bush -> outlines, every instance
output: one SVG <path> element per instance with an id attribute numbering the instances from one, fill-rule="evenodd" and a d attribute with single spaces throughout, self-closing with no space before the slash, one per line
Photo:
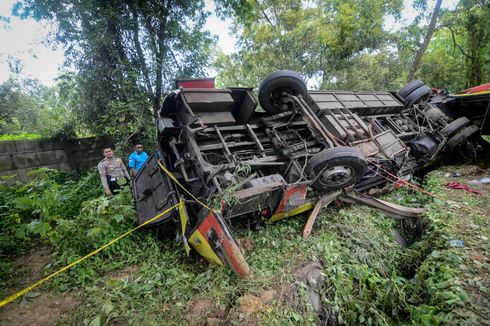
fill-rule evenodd
<path id="1" fill-rule="evenodd" d="M 22 140 L 29 140 L 42 138 L 40 134 L 36 134 L 28 133 L 22 132 L 24 133 L 14 134 L 6 134 L 0 135 L 0 141 Z"/>
<path id="2" fill-rule="evenodd" d="M 85 200 L 100 196 L 101 192 L 97 174 L 92 172 L 76 180 L 69 174 L 48 169 L 39 169 L 32 172 L 34 180 L 24 185 L 17 182 L 13 183 L 10 177 L 0 178 L 0 277 L 3 279 L 8 276 L 12 259 L 32 248 L 40 242 L 56 246 L 59 240 L 65 237 L 62 226 L 68 221 L 72 221 L 77 215 Z"/>

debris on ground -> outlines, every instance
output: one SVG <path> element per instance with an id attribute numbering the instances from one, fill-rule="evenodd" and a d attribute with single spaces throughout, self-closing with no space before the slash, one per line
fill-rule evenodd
<path id="1" fill-rule="evenodd" d="M 249 238 L 242 238 L 238 239 L 239 244 L 241 248 L 245 249 L 246 251 L 250 251 L 254 250 L 254 249 L 256 245 L 254 240 Z"/>
<path id="2" fill-rule="evenodd" d="M 470 183 L 483 184 L 490 184 L 490 178 L 488 177 L 483 177 L 485 178 L 476 179 L 469 181 Z"/>
<path id="3" fill-rule="evenodd" d="M 126 281 L 133 281 L 135 278 L 135 276 L 139 270 L 139 266 L 137 265 L 131 265 L 121 269 L 113 271 L 112 271 L 105 276 L 105 279 L 108 281 L 115 280 L 128 282 Z"/>
<path id="4" fill-rule="evenodd" d="M 325 309 L 322 302 L 321 296 L 323 292 L 325 281 L 325 277 L 322 273 L 324 269 L 320 263 L 316 262 L 312 262 L 305 265 L 298 269 L 295 276 L 297 281 L 301 286 L 307 290 L 308 303 L 311 304 L 313 311 L 317 314 L 319 319 L 322 320 L 325 315 Z"/>
<path id="5" fill-rule="evenodd" d="M 464 242 L 461 240 L 450 240 L 449 243 L 451 247 L 458 248 L 464 247 Z"/>
<path id="6" fill-rule="evenodd" d="M 467 185 L 457 182 L 450 182 L 446 184 L 446 188 L 451 189 L 455 189 L 464 190 L 475 194 L 479 194 L 480 192 L 477 190 L 472 188 Z"/>

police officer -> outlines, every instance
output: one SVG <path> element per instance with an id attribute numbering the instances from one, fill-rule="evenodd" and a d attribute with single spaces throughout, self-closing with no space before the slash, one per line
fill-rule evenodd
<path id="1" fill-rule="evenodd" d="M 134 144 L 135 151 L 129 156 L 128 162 L 129 160 L 129 167 L 131 176 L 135 176 L 136 174 L 141 168 L 147 160 L 148 158 L 148 154 L 144 151 L 143 144 L 139 142 L 138 142 Z"/>
<path id="2" fill-rule="evenodd" d="M 128 184 L 130 178 L 127 170 L 122 160 L 119 158 L 114 157 L 114 151 L 112 147 L 106 147 L 103 151 L 104 158 L 98 165 L 98 169 L 100 176 L 101 182 L 103 186 L 106 196 L 110 197 L 114 194 L 118 193 L 122 186 Z"/>

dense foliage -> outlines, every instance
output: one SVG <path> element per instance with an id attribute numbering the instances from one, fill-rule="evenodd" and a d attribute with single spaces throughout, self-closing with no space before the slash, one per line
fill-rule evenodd
<path id="1" fill-rule="evenodd" d="M 419 15 L 408 25 L 392 30 L 386 21 L 397 22 L 404 4 L 400 1 L 267 1 L 238 1 L 228 0 L 224 2 L 223 15 L 232 16 L 234 29 L 239 36 L 238 52 L 228 55 L 218 54 L 215 64 L 219 72 L 219 83 L 224 86 L 233 85 L 256 86 L 265 75 L 277 69 L 291 69 L 299 72 L 308 80 L 310 85 L 322 89 L 350 89 L 395 90 L 401 88 L 406 82 L 407 75 L 425 36 L 431 14 L 426 1 L 415 1 L 414 6 Z M 459 2 L 453 10 L 442 9 L 432 39 L 422 58 L 420 67 L 415 76 L 430 85 L 455 91 L 480 84 L 490 79 L 490 44 L 489 31 L 485 22 L 490 18 L 490 1 L 464 0 Z"/>
<path id="2" fill-rule="evenodd" d="M 24 132 L 51 136 L 57 134 L 71 136 L 110 134 L 125 150 L 129 141 L 138 139 L 151 143 L 155 134 L 153 117 L 167 92 L 175 87 L 174 78 L 205 77 L 211 68 L 217 72 L 218 85 L 257 87 L 264 76 L 277 69 L 294 69 L 304 76 L 310 87 L 328 89 L 398 90 L 406 83 L 407 75 L 426 35 L 433 9 L 426 0 L 416 1 L 411 5 L 400 0 L 382 1 L 337 1 L 278 1 L 216 0 L 216 14 L 231 21 L 231 28 L 237 39 L 237 51 L 228 55 L 213 50 L 216 40 L 209 31 L 204 30 L 204 24 L 210 13 L 205 11 L 205 1 L 154 1 L 150 3 L 138 1 L 48 1 L 26 0 L 17 2 L 12 11 L 16 15 L 55 22 L 58 31 L 51 40 L 65 47 L 66 63 L 74 72 L 60 74 L 55 87 L 47 88 L 32 80 L 21 81 L 15 76 L 22 68 L 21 64 L 11 68 L 14 77 L 0 86 L 0 132 L 16 134 Z M 443 5 L 439 11 L 433 33 L 415 76 L 429 85 L 454 91 L 487 82 L 490 78 L 490 32 L 486 25 L 490 15 L 490 0 L 462 0 L 449 10 Z M 415 20 L 401 26 L 402 11 L 416 11 Z"/>
<path id="3" fill-rule="evenodd" d="M 201 260 L 192 262 L 187 259 L 180 244 L 173 241 L 172 234 L 156 237 L 158 230 L 145 229 L 119 241 L 95 256 L 53 279 L 49 288 L 52 293 L 79 290 L 85 301 L 69 318 L 69 323 L 77 324 L 104 321 L 108 323 L 121 319 L 129 323 L 180 324 L 193 299 L 202 297 L 211 298 L 230 308 L 230 318 L 239 318 L 234 307 L 239 297 L 245 294 L 259 294 L 266 289 L 279 289 L 294 281 L 295 268 L 308 261 L 320 261 L 324 267 L 325 283 L 322 299 L 332 323 L 353 324 L 436 324 L 459 323 L 466 316 L 457 310 L 470 300 L 460 281 L 466 258 L 459 251 L 449 248 L 447 244 L 456 218 L 440 207 L 443 203 L 420 193 L 402 190 L 391 195 L 391 200 L 408 205 L 415 203 L 427 207 L 428 226 L 423 237 L 412 237 L 413 244 L 407 250 L 398 246 L 391 234 L 395 226 L 407 235 L 416 229 L 409 223 L 399 224 L 371 209 L 347 208 L 325 210 L 315 227 L 315 234 L 307 242 L 300 237 L 304 218 L 291 218 L 273 225 L 260 232 L 252 232 L 241 229 L 235 229 L 236 237 L 253 242 L 254 248 L 245 253 L 254 273 L 250 279 L 237 278 L 229 269 L 209 266 Z M 40 169 L 35 180 L 25 185 L 8 186 L 0 184 L 1 204 L 0 253 L 2 289 L 9 285 L 13 257 L 40 243 L 53 248 L 48 272 L 54 271 L 113 239 L 133 226 L 134 211 L 129 189 L 109 200 L 102 196 L 95 172 L 76 180 L 66 174 Z M 272 302 L 267 310 L 257 316 L 264 324 L 316 324 L 317 318 L 310 308 L 286 304 L 278 299 Z M 435 173 L 429 180 L 429 190 L 439 192 L 441 183 Z M 119 274 L 130 269 L 134 275 L 120 278 Z M 300 304 L 304 306 L 308 298 L 303 298 Z"/>
<path id="4" fill-rule="evenodd" d="M 13 76 L 7 81 L 0 85 L 0 134 L 13 134 L 9 137 L 5 136 L 3 140 L 15 139 L 16 137 L 21 139 L 33 137 L 28 135 L 37 134 L 43 136 L 57 136 L 72 137 L 77 133 L 84 136 L 83 125 L 75 122 L 75 117 L 71 109 L 69 101 L 65 101 L 64 90 L 63 75 L 56 86 L 51 87 L 47 87 L 34 80 L 29 79 L 21 80 Z M 22 133 L 28 134 L 23 138 Z"/>
<path id="5" fill-rule="evenodd" d="M 314 78 L 319 80 L 317 87 L 324 88 L 336 83 L 342 83 L 342 75 L 349 67 L 354 57 L 383 48 L 388 34 L 383 28 L 384 19 L 388 14 L 398 16 L 402 6 L 402 1 L 392 1 L 271 1 L 245 1 L 246 5 L 241 1 L 224 1 L 229 5 L 234 21 L 235 30 L 241 30 L 239 41 L 240 51 L 229 56 L 220 55 L 216 63 L 220 70 L 221 83 L 229 85 L 258 85 L 263 77 L 274 70 L 285 69 L 295 70 L 302 73 L 306 79 Z M 375 85 L 381 87 L 387 85 Z"/>
<path id="6" fill-rule="evenodd" d="M 54 249 L 52 267 L 61 267 L 84 255 L 111 240 L 131 227 L 134 220 L 134 210 L 130 190 L 126 189 L 122 195 L 109 199 L 102 195 L 98 173 L 94 171 L 87 175 L 77 180 L 68 174 L 46 169 L 33 171 L 35 179 L 25 185 L 17 183 L 12 184 L 12 180 L 7 179 L 0 181 L 1 232 L 0 237 L 0 274 L 3 281 L 12 271 L 12 258 L 26 252 L 36 246 L 41 245 L 48 245 Z M 107 250 L 94 260 L 98 261 L 104 257 L 118 257 L 117 266 L 121 266 L 124 262 L 122 258 L 131 256 L 138 249 L 128 245 L 126 238 Z M 87 269 L 79 275 L 74 272 L 81 280 L 87 278 L 87 274 L 94 278 L 97 269 L 91 268 Z"/>
<path id="7" fill-rule="evenodd" d="M 163 94 L 173 87 L 175 78 L 202 76 L 211 59 L 211 46 L 215 43 L 209 32 L 202 30 L 208 13 L 204 9 L 204 1 L 97 1 L 46 1 L 28 0 L 16 3 L 13 10 L 18 16 L 52 20 L 58 27 L 55 41 L 65 46 L 67 61 L 78 69 L 74 79 L 75 99 L 72 109 L 85 121 L 93 132 L 109 134 L 121 142 L 138 135 L 150 137 L 153 133 L 153 117 L 160 107 Z"/>

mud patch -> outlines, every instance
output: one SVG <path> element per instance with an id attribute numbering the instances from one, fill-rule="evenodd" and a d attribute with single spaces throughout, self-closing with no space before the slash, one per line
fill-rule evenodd
<path id="1" fill-rule="evenodd" d="M 239 301 L 239 314 L 243 317 L 248 316 L 255 313 L 264 311 L 273 300 L 276 296 L 276 291 L 272 290 L 268 290 L 262 292 L 259 297 L 251 294 L 245 295 L 239 298 L 238 303 Z"/>
<path id="2" fill-rule="evenodd" d="M 253 239 L 247 238 L 239 238 L 238 241 L 240 247 L 247 251 L 253 251 L 256 245 L 255 241 Z"/>
<path id="3" fill-rule="evenodd" d="M 4 326 L 11 325 L 25 325 L 36 326 L 55 325 L 61 320 L 68 315 L 68 313 L 76 308 L 79 303 L 73 296 L 67 295 L 56 297 L 46 294 L 40 294 L 39 296 L 29 299 L 19 299 L 2 308 L 2 312 L 0 315 L 0 325 Z"/>
<path id="4" fill-rule="evenodd" d="M 1 309 L 0 318 L 0 325 L 31 325 L 35 326 L 40 325 L 56 325 L 78 306 L 79 302 L 73 295 L 68 294 L 61 296 L 53 296 L 49 294 L 39 292 L 37 288 L 22 297 L 10 303 Z M 17 258 L 13 264 L 13 272 L 8 283 L 12 285 L 5 291 L 12 294 L 26 287 L 43 278 L 45 273 L 46 268 L 51 261 L 51 256 L 52 250 L 48 247 L 40 247 L 25 255 Z"/>
<path id="5" fill-rule="evenodd" d="M 10 294 L 21 289 L 42 278 L 46 267 L 51 261 L 51 256 L 52 250 L 48 247 L 40 247 L 25 255 L 16 258 L 13 264 L 13 272 L 9 281 L 13 285 L 10 289 Z"/>
<path id="6" fill-rule="evenodd" d="M 185 314 L 184 318 L 189 324 L 194 325 L 220 325 L 223 323 L 227 313 L 225 306 L 220 305 L 212 298 L 198 298 L 191 302 L 188 307 Z"/>

